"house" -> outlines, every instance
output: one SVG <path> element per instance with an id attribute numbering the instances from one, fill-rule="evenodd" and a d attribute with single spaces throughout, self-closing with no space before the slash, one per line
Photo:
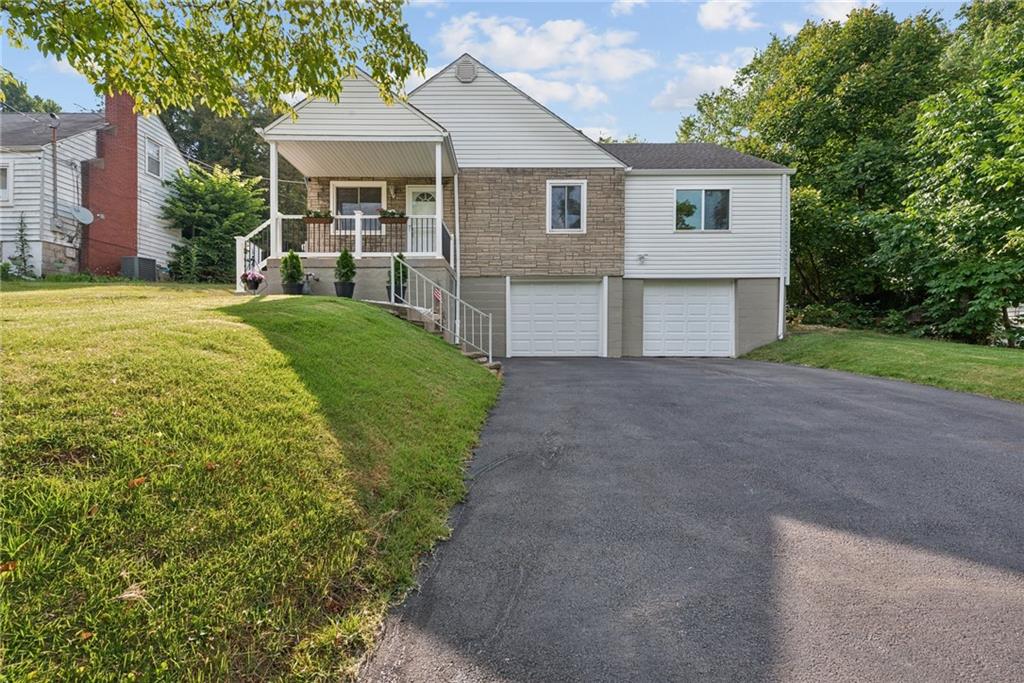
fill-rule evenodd
<path id="1" fill-rule="evenodd" d="M 122 94 L 106 97 L 104 113 L 61 113 L 56 131 L 56 190 L 54 194 L 54 149 L 49 117 L 44 114 L 0 113 L 0 258 L 5 261 L 17 256 L 21 229 L 28 247 L 31 268 L 37 275 L 80 270 L 106 274 L 119 274 L 123 256 L 139 256 L 154 259 L 158 268 L 166 265 L 171 248 L 182 239 L 159 216 L 169 190 L 163 183 L 187 165 L 159 118 L 134 114 L 132 97 Z M 89 226 L 79 222 L 75 207 L 86 207 L 94 218 Z"/>
<path id="2" fill-rule="evenodd" d="M 403 253 L 411 274 L 404 297 L 399 289 L 395 300 L 425 313 L 455 342 L 498 356 L 735 356 L 781 337 L 789 257 L 789 168 L 710 144 L 597 144 L 469 55 L 463 55 L 410 93 L 406 101 L 384 105 L 374 82 L 363 72 L 348 82 L 338 103 L 308 99 L 260 132 L 271 148 L 271 215 L 276 217 L 237 241 L 238 270 L 265 267 L 268 277 L 264 292 L 280 292 L 279 255 L 293 249 L 303 258 L 313 293 L 331 293 L 333 259 L 345 248 L 357 258 L 356 298 L 390 301 L 391 254 Z M 277 213 L 277 155 L 283 156 L 308 178 L 308 209 L 331 212 L 324 224 Z M 406 212 L 407 222 L 397 225 L 379 215 L 394 208 Z"/>

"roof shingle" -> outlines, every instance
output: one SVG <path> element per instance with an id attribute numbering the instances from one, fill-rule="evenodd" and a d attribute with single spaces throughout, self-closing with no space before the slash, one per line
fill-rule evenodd
<path id="1" fill-rule="evenodd" d="M 719 145 L 708 143 L 604 143 L 602 147 L 635 169 L 688 170 L 712 169 L 719 170 L 742 169 L 774 169 L 785 171 L 786 167 L 764 159 L 741 153 Z"/>
<path id="2" fill-rule="evenodd" d="M 51 141 L 51 130 L 48 125 L 49 119 L 48 115 L 39 113 L 27 114 L 4 112 L 0 114 L 0 147 L 35 147 L 47 144 Z M 104 127 L 106 122 L 102 113 L 75 113 L 59 113 L 60 124 L 57 130 L 58 141 L 86 131 Z"/>

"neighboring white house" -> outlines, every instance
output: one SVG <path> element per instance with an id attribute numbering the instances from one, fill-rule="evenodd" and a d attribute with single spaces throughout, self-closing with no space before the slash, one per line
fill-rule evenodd
<path id="1" fill-rule="evenodd" d="M 56 194 L 53 186 L 54 153 L 49 115 L 36 113 L 0 113 L 0 258 L 5 261 L 18 256 L 22 227 L 32 270 L 38 274 L 83 271 L 117 274 L 122 256 L 140 256 L 154 259 L 159 267 L 166 266 L 170 249 L 181 239 L 159 216 L 169 190 L 163 183 L 188 164 L 158 118 L 135 115 L 131 98 L 125 94 L 107 98 L 104 113 L 61 113 L 56 131 Z M 86 227 L 73 214 L 74 207 L 86 207 L 93 215 L 94 221 Z"/>

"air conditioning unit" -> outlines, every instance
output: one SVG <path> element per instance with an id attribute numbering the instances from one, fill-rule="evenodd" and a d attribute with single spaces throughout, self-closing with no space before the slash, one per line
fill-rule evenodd
<path id="1" fill-rule="evenodd" d="M 121 275 L 127 278 L 154 282 L 157 281 L 157 267 L 155 259 L 136 256 L 122 257 L 121 262 Z"/>

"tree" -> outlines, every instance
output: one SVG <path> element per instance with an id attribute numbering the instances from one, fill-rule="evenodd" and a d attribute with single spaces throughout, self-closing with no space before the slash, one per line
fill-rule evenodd
<path id="1" fill-rule="evenodd" d="M 259 224 L 266 212 L 266 207 L 262 197 L 263 192 L 258 186 L 261 178 L 243 178 L 239 171 L 229 171 L 217 166 L 211 172 L 194 165 L 187 174 L 181 172 L 170 182 L 171 192 L 163 207 L 163 218 L 170 220 L 170 228 L 181 230 L 183 242 L 175 247 L 169 267 L 172 278 L 192 282 L 232 282 L 235 274 L 235 257 L 234 236 L 248 233 Z"/>
<path id="2" fill-rule="evenodd" d="M 197 101 L 192 109 L 173 107 L 161 113 L 160 118 L 183 153 L 193 159 L 200 159 L 205 163 L 240 170 L 243 176 L 264 176 L 263 184 L 268 187 L 269 153 L 268 145 L 255 131 L 278 117 L 273 111 L 248 97 L 241 91 L 237 94 L 242 110 L 221 117 L 208 107 Z M 281 211 L 286 214 L 301 214 L 306 208 L 306 191 L 302 174 L 282 157 L 279 161 L 279 199 Z"/>
<path id="3" fill-rule="evenodd" d="M 989 341 L 1001 321 L 1005 338 L 1012 344 L 1020 331 L 1013 328 L 1006 309 L 1024 302 L 1024 74 L 1024 2 L 1004 2 L 997 13 L 971 6 L 960 13 L 965 22 L 952 49 L 975 68 L 971 73 L 960 72 L 965 79 L 926 99 L 921 105 L 910 149 L 916 170 L 911 179 L 911 192 L 901 218 L 881 233 L 878 260 L 892 272 L 908 274 L 913 283 L 925 289 L 924 311 L 938 334 L 975 342 Z"/>
<path id="4" fill-rule="evenodd" d="M 423 72 L 427 58 L 423 50 L 412 41 L 407 24 L 402 21 L 402 0 L 376 0 L 372 2 L 316 2 L 289 0 L 224 0 L 202 3 L 186 0 L 7 0 L 4 4 L 6 19 L 2 31 L 16 47 L 32 41 L 42 53 L 65 60 L 88 79 L 100 93 L 127 92 L 134 97 L 138 111 L 151 115 L 173 107 L 188 108 L 198 101 L 220 115 L 243 111 L 238 92 L 278 113 L 289 110 L 281 95 L 299 92 L 335 101 L 341 94 L 343 79 L 363 63 L 378 85 L 385 101 L 394 99 L 412 72 Z"/>
<path id="5" fill-rule="evenodd" d="M 60 105 L 55 101 L 30 94 L 25 83 L 10 76 L 6 78 L 0 78 L 0 91 L 2 91 L 2 101 L 11 109 L 22 112 L 48 113 L 61 111 Z"/>
<path id="6" fill-rule="evenodd" d="M 599 144 L 625 143 L 632 144 L 644 142 L 646 141 L 642 139 L 636 133 L 632 133 L 620 141 L 612 136 L 600 136 L 598 140 Z"/>

